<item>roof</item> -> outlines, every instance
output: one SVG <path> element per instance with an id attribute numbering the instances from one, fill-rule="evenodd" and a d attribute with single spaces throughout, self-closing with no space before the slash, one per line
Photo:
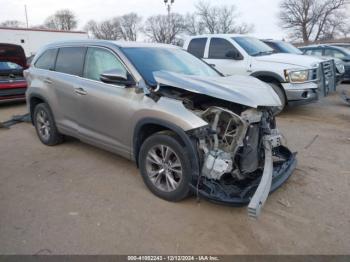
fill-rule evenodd
<path id="1" fill-rule="evenodd" d="M 344 50 L 344 48 L 336 45 L 330 44 L 312 44 L 314 45 L 310 45 L 299 47 L 302 49 L 313 48 L 326 47 L 330 47 L 335 49 Z"/>
<path id="2" fill-rule="evenodd" d="M 190 36 L 189 39 L 197 38 L 208 37 L 219 37 L 223 38 L 238 37 L 244 36 L 245 37 L 252 37 L 248 35 L 238 34 L 201 34 L 203 35 Z"/>
<path id="3" fill-rule="evenodd" d="M 53 47 L 57 47 L 67 45 L 101 45 L 110 46 L 112 45 L 116 47 L 123 48 L 131 47 L 135 48 L 140 47 L 146 48 L 150 48 L 154 47 L 159 48 L 163 47 L 164 48 L 172 48 L 176 49 L 181 47 L 168 44 L 154 43 L 137 42 L 127 41 L 121 41 L 101 40 L 88 39 L 86 40 L 69 40 L 53 42 L 47 46 Z"/>
<path id="4" fill-rule="evenodd" d="M 26 31 L 30 31 L 45 32 L 49 32 L 64 33 L 81 34 L 87 34 L 87 32 L 81 31 L 69 31 L 63 30 L 45 29 L 28 28 L 24 28 L 8 27 L 0 27 L 0 30 L 9 30 Z"/>

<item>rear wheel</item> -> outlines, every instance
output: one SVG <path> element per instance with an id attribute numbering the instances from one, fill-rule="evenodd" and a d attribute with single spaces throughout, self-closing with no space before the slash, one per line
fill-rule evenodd
<path id="1" fill-rule="evenodd" d="M 51 146 L 59 144 L 63 142 L 63 135 L 59 133 L 55 124 L 53 116 L 49 107 L 46 103 L 40 103 L 35 107 L 34 112 L 34 123 L 37 133 L 38 136 L 42 143 L 46 145 Z"/>
<path id="2" fill-rule="evenodd" d="M 281 106 L 277 107 L 274 107 L 273 110 L 274 115 L 277 115 L 283 111 L 286 105 L 286 98 L 284 92 L 280 86 L 275 83 L 268 83 L 274 90 L 276 94 L 277 94 L 280 99 L 281 103 Z"/>
<path id="3" fill-rule="evenodd" d="M 142 144 L 139 155 L 140 171 L 145 183 L 150 190 L 152 192 L 159 197 L 168 201 L 179 201 L 187 197 L 190 190 L 191 172 L 190 161 L 187 153 L 185 149 L 176 138 L 167 134 L 157 133 L 146 139 L 146 141 Z"/>

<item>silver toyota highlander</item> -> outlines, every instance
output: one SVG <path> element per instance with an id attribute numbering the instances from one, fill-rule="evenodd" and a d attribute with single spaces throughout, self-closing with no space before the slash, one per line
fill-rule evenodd
<path id="1" fill-rule="evenodd" d="M 73 136 L 85 142 L 105 149 L 135 161 L 148 188 L 156 195 L 168 201 L 180 201 L 192 193 L 218 203 L 236 206 L 248 205 L 248 214 L 253 217 L 257 217 L 269 194 L 285 182 L 296 167 L 296 155 L 283 145 L 272 111 L 281 104 L 278 97 L 270 86 L 252 77 L 238 76 L 225 77 L 201 60 L 177 47 L 169 45 L 89 40 L 54 43 L 47 46 L 37 53 L 30 68 L 24 72 L 28 83 L 27 100 L 33 124 L 42 143 L 52 146 L 63 142 L 65 136 Z"/>

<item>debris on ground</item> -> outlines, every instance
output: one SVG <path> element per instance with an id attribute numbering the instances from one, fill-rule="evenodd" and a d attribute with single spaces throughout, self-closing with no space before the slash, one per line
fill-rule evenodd
<path id="1" fill-rule="evenodd" d="M 282 205 L 288 208 L 292 206 L 291 205 L 289 201 L 285 199 L 281 198 L 283 199 L 279 199 L 277 202 Z"/>
<path id="2" fill-rule="evenodd" d="M 304 149 L 306 149 L 310 148 L 315 141 L 316 141 L 319 136 L 318 134 L 316 135 L 315 135 L 313 139 L 312 139 L 310 143 L 305 146 Z"/>
<path id="3" fill-rule="evenodd" d="M 31 122 L 31 118 L 29 113 L 22 115 L 14 115 L 11 119 L 4 122 L 0 122 L 0 128 L 9 128 L 13 125 L 23 122 Z"/>
<path id="4" fill-rule="evenodd" d="M 349 97 L 345 91 L 344 89 L 343 92 L 341 94 L 342 99 L 347 103 L 350 104 L 350 95 Z"/>

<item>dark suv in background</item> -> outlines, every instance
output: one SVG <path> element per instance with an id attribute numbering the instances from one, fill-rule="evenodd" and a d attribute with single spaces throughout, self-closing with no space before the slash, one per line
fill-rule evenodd
<path id="1" fill-rule="evenodd" d="M 313 55 L 313 56 L 333 58 L 342 60 L 345 68 L 345 72 L 343 76 L 343 81 L 350 81 L 350 50 L 339 46 L 323 45 L 313 45 L 315 46 L 311 46 L 301 47 L 300 49 L 304 54 L 309 55 Z"/>

